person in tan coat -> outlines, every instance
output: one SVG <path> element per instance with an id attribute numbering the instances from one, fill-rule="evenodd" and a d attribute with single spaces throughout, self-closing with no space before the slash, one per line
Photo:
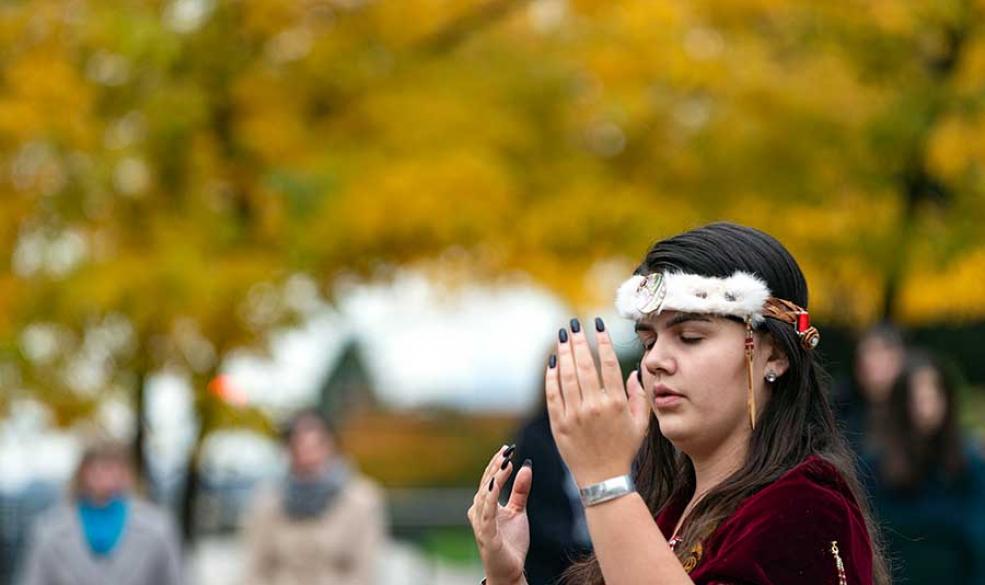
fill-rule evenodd
<path id="1" fill-rule="evenodd" d="M 337 438 L 331 426 L 319 412 L 311 410 L 299 414 L 289 427 L 287 441 L 290 454 L 290 472 L 281 485 L 259 490 L 246 523 L 247 558 L 246 585 L 373 585 L 379 553 L 386 532 L 385 507 L 382 491 L 374 482 L 362 475 L 339 453 Z"/>

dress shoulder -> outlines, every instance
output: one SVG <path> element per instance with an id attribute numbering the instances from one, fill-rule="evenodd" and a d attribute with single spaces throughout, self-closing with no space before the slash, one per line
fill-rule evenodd
<path id="1" fill-rule="evenodd" d="M 858 504 L 843 478 L 833 465 L 817 457 L 811 457 L 744 501 L 705 541 L 705 555 L 692 575 L 697 583 L 754 583 L 760 585 L 799 583 L 806 585 L 837 585 L 841 583 L 868 585 L 872 582 L 872 549 L 864 518 Z"/>

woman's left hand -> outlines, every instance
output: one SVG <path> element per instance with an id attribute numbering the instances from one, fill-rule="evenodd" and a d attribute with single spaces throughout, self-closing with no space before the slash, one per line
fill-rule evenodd
<path id="1" fill-rule="evenodd" d="M 576 320 L 572 320 L 572 333 L 563 328 L 559 333 L 555 366 L 548 365 L 545 383 L 546 398 L 552 432 L 561 455 L 580 488 L 614 477 L 630 473 L 633 460 L 646 433 L 651 412 L 645 392 L 633 371 L 624 385 L 620 366 L 609 336 L 601 320 L 597 318 L 596 325 L 601 378 L 584 332 Z"/>

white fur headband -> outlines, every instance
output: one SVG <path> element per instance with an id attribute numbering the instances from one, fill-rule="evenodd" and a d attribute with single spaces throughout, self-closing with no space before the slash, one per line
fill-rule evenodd
<path id="1" fill-rule="evenodd" d="M 734 316 L 750 320 L 754 326 L 764 321 L 764 304 L 772 295 L 766 283 L 755 275 L 745 272 L 737 271 L 727 278 L 710 277 L 676 272 L 654 273 L 646 276 L 634 275 L 619 287 L 616 299 L 616 307 L 620 315 L 628 319 L 639 320 L 652 313 L 660 314 L 664 310 Z"/>

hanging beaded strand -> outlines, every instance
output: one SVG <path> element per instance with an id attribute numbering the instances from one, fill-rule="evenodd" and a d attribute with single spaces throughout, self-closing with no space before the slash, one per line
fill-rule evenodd
<path id="1" fill-rule="evenodd" d="M 835 560 L 838 576 L 838 585 L 848 585 L 847 579 L 843 562 L 840 555 L 837 541 L 831 541 L 831 552 Z"/>
<path id="2" fill-rule="evenodd" d="M 751 318 L 746 318 L 746 328 L 745 351 L 747 362 L 748 390 L 747 402 L 749 410 L 751 428 L 755 431 L 756 421 L 756 406 L 753 377 L 754 342 Z"/>

